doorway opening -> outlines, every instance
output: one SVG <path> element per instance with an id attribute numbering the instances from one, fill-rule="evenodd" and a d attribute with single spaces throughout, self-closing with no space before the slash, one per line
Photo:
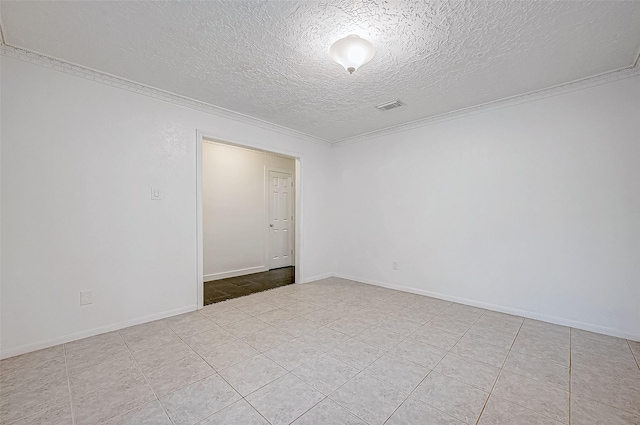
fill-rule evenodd
<path id="1" fill-rule="evenodd" d="M 253 144 L 230 142 L 198 131 L 197 167 L 198 175 L 197 187 L 198 279 L 198 307 L 300 281 L 301 235 L 301 156 L 291 152 L 279 152 Z"/>

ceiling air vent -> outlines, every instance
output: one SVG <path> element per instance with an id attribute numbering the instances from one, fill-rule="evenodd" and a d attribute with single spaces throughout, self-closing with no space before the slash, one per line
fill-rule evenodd
<path id="1" fill-rule="evenodd" d="M 397 108 L 404 105 L 400 100 L 395 100 L 393 101 L 387 102 L 377 105 L 376 104 L 376 108 L 382 111 L 386 111 L 392 109 Z"/>

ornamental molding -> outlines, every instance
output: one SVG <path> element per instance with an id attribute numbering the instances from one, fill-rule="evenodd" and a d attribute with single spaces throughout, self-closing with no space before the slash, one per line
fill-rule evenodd
<path id="1" fill-rule="evenodd" d="M 295 130 L 200 101 L 129 80 L 29 50 L 5 44 L 0 31 L 0 54 L 5 56 L 93 81 L 185 107 L 214 115 L 328 147 L 364 142 L 371 139 L 431 125 L 480 113 L 513 106 L 613 82 L 640 75 L 640 65 L 637 58 L 634 65 L 566 83 L 465 108 L 374 131 L 332 142 Z"/>
<path id="2" fill-rule="evenodd" d="M 597 86 L 640 75 L 640 66 L 637 58 L 634 65 L 620 69 L 615 70 L 546 88 L 485 103 L 425 118 L 347 138 L 334 142 L 333 146 L 344 145 L 366 141 L 375 138 L 402 132 L 423 127 L 480 113 L 508 107 L 539 100 Z"/>
<path id="3" fill-rule="evenodd" d="M 331 147 L 331 143 L 323 139 L 295 130 L 200 101 L 139 83 L 49 56 L 26 49 L 5 44 L 0 44 L 1 55 L 47 68 L 92 81 L 104 84 L 174 104 L 214 115 L 246 124 L 289 136 L 309 142 Z"/>

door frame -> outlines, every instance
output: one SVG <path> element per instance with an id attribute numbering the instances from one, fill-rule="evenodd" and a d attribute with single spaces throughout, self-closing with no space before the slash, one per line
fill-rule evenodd
<path id="1" fill-rule="evenodd" d="M 294 210 L 294 255 L 295 277 L 294 283 L 301 283 L 303 274 L 304 241 L 303 236 L 303 197 L 302 192 L 303 155 L 298 152 L 267 146 L 258 142 L 237 139 L 231 140 L 215 131 L 201 130 L 197 129 L 196 134 L 196 268 L 196 292 L 197 308 L 202 310 L 204 303 L 204 284 L 203 279 L 204 271 L 203 220 L 203 154 L 202 143 L 207 140 L 238 147 L 274 153 L 291 157 L 295 159 L 295 169 L 293 177 L 295 202 L 293 206 Z"/>
<path id="2" fill-rule="evenodd" d="M 269 225 L 271 224 L 269 219 L 270 213 L 270 207 L 272 199 L 270 195 L 270 190 L 271 184 L 269 177 L 270 172 L 277 172 L 285 174 L 291 174 L 294 187 L 293 195 L 294 201 L 292 208 L 293 221 L 294 225 L 291 230 L 293 234 L 293 238 L 290 242 L 293 252 L 294 265 L 295 265 L 296 251 L 295 241 L 297 217 L 296 216 L 296 207 L 295 203 L 297 198 L 296 189 L 297 184 L 295 180 L 296 173 L 295 170 L 293 171 L 275 167 L 270 167 L 264 166 L 265 179 L 265 227 L 266 231 L 265 254 L 265 263 L 267 268 L 270 269 L 271 255 L 271 244 L 270 246 L 271 231 Z"/>

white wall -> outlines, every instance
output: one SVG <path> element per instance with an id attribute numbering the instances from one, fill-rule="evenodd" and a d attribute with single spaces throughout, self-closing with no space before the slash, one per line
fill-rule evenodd
<path id="1" fill-rule="evenodd" d="M 270 150 L 302 153 L 302 212 L 304 220 L 302 271 L 304 281 L 330 272 L 331 243 L 323 222 L 330 204 L 331 187 L 326 183 L 326 170 L 330 167 L 331 149 L 296 137 L 179 106 L 3 56 L 2 62 L 1 135 L 2 139 L 1 172 L 2 233 L 1 288 L 1 353 L 4 357 L 104 331 L 196 308 L 196 128 L 237 143 L 250 143 Z M 93 305 L 79 307 L 79 291 L 93 290 Z M 162 201 L 150 201 L 151 185 L 162 188 Z"/>
<path id="2" fill-rule="evenodd" d="M 295 172 L 295 159 L 230 146 L 205 142 L 203 146 L 203 199 L 204 281 L 268 270 L 267 217 L 265 189 L 268 170 L 289 171 L 293 176 Z"/>
<path id="3" fill-rule="evenodd" d="M 340 236 L 335 267 L 336 274 L 367 282 L 398 286 L 443 297 L 640 340 L 640 76 L 579 91 L 431 125 L 336 148 L 338 200 L 337 231 Z M 392 270 L 392 260 L 399 261 L 399 271 Z"/>

